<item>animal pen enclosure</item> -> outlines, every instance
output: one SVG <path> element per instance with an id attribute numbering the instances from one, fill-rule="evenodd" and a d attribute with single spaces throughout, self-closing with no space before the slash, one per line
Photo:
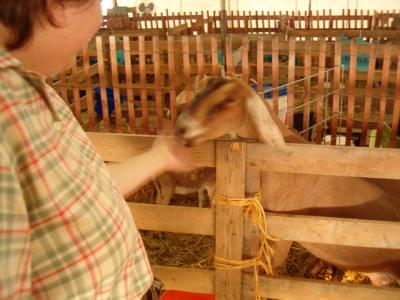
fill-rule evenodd
<path id="1" fill-rule="evenodd" d="M 189 102 L 196 92 L 195 77 L 207 75 L 219 76 L 223 68 L 228 75 L 240 76 L 244 81 L 251 83 L 261 97 L 270 102 L 276 114 L 281 110 L 281 96 L 287 103 L 284 116 L 287 127 L 300 129 L 307 138 L 318 144 L 324 143 L 324 135 L 331 134 L 333 146 L 337 136 L 344 135 L 347 145 L 356 140 L 358 145 L 367 147 L 348 148 L 313 145 L 289 145 L 290 156 L 272 150 L 268 146 L 247 141 L 212 141 L 192 149 L 198 166 L 217 167 L 217 194 L 239 198 L 250 197 L 260 190 L 260 171 L 391 179 L 400 180 L 400 158 L 398 149 L 370 149 L 381 146 L 395 148 L 399 145 L 400 79 L 400 52 L 395 40 L 387 41 L 399 37 L 399 30 L 394 28 L 396 13 L 368 15 L 357 13 L 334 16 L 330 15 L 258 14 L 254 16 L 239 14 L 228 16 L 227 36 L 224 43 L 218 36 L 220 15 L 198 14 L 182 16 L 129 16 L 129 28 L 116 28 L 108 18 L 100 33 L 77 58 L 75 66 L 52 79 L 51 83 L 69 105 L 105 161 L 119 161 L 148 149 L 155 137 L 135 134 L 156 134 L 174 125 L 178 114 L 177 97 Z M 257 249 L 258 229 L 240 208 L 219 204 L 214 208 L 196 208 L 128 203 L 139 229 L 208 235 L 216 238 L 215 255 L 234 261 L 253 257 Z M 268 233 L 277 239 L 361 247 L 400 249 L 400 224 L 393 222 L 334 218 L 267 213 Z M 253 275 L 248 271 L 217 269 L 212 271 L 208 270 L 153 266 L 154 273 L 164 281 L 166 288 L 216 294 L 217 299 L 252 299 L 254 295 Z M 355 299 L 400 299 L 400 289 L 347 285 L 281 277 L 260 276 L 260 294 L 264 298 L 295 299 L 305 297 L 309 299 L 334 299 L 351 297 Z M 365 30 L 371 33 L 363 38 L 349 40 L 340 36 L 339 31 L 348 30 L 349 36 L 359 36 L 350 30 Z M 324 36 L 316 41 L 313 37 Z"/>

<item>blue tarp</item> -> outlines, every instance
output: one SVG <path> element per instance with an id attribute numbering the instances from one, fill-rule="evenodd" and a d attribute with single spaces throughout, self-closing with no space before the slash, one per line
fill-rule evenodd
<path id="1" fill-rule="evenodd" d="M 281 87 L 280 87 L 278 91 L 279 91 L 279 97 L 282 96 L 286 96 L 287 94 L 287 86 L 283 86 Z M 272 84 L 268 83 L 264 83 L 263 86 L 263 91 L 267 90 L 272 89 Z M 272 99 L 273 93 L 272 91 L 264 94 L 264 98 L 271 99 Z M 256 92 L 258 91 L 257 88 L 257 84 L 253 83 L 252 82 L 251 86 Z"/>
<path id="2" fill-rule="evenodd" d="M 356 66 L 357 71 L 368 71 L 369 61 L 369 55 L 360 53 L 361 54 L 357 54 L 357 68 Z M 349 70 L 350 62 L 350 54 L 347 52 L 345 52 L 341 54 L 341 63 L 344 67 L 344 70 Z M 342 44 L 348 44 L 350 43 L 350 39 L 345 36 L 342 35 L 340 40 Z M 357 38 L 356 39 L 356 43 L 359 44 L 368 44 L 368 42 L 364 41 L 363 38 L 359 37 Z"/>
<path id="3" fill-rule="evenodd" d="M 101 100 L 101 96 L 100 92 L 101 88 L 99 87 L 94 87 L 93 90 L 95 93 L 95 105 L 94 109 L 96 113 L 100 116 L 103 116 L 102 105 Z M 108 108 L 109 116 L 113 113 L 115 109 L 114 94 L 113 89 L 107 86 L 106 91 Z M 122 103 L 126 101 L 126 97 L 124 95 L 120 95 L 120 103 Z"/>

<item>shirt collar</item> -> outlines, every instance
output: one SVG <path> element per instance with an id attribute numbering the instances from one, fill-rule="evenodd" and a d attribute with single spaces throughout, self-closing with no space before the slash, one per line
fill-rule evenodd
<path id="1" fill-rule="evenodd" d="M 5 68 L 20 68 L 21 66 L 21 65 L 20 61 L 13 57 L 4 50 L 2 49 L 0 49 L 0 69 Z"/>
<path id="2" fill-rule="evenodd" d="M 0 70 L 3 69 L 12 68 L 16 70 L 21 76 L 27 80 L 32 87 L 36 89 L 38 93 L 42 96 L 47 105 L 51 111 L 55 119 L 58 120 L 59 118 L 50 101 L 49 96 L 46 90 L 46 85 L 45 78 L 42 74 L 32 71 L 27 71 L 23 70 L 22 66 L 20 61 L 12 56 L 4 50 L 0 48 Z"/>

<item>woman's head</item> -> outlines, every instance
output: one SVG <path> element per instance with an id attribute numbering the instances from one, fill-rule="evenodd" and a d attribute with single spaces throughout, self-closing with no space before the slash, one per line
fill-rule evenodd
<path id="1" fill-rule="evenodd" d="M 76 53 L 86 45 L 88 41 L 98 29 L 101 23 L 101 9 L 100 0 L 0 0 L 0 25 L 3 30 L 0 30 L 0 40 L 6 49 L 23 62 L 23 66 L 31 70 L 37 71 L 47 76 L 51 76 L 65 68 L 69 67 L 74 58 Z"/>
<path id="2" fill-rule="evenodd" d="M 53 26 L 63 26 L 59 22 L 54 14 L 53 9 L 55 5 L 63 6 L 70 5 L 80 6 L 84 7 L 95 0 L 15 0 L 0 0 L 0 23 L 6 27 L 10 34 L 5 44 L 8 50 L 15 50 L 25 45 L 33 35 L 34 25 L 41 21 L 45 20 L 46 21 Z"/>

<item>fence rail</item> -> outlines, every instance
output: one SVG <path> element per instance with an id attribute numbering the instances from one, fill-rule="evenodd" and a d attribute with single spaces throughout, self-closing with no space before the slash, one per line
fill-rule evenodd
<path id="1" fill-rule="evenodd" d="M 384 12 L 357 10 L 342 10 L 342 14 L 334 15 L 331 10 L 323 10 L 309 13 L 308 11 L 301 12 L 263 11 L 250 12 L 242 11 L 232 11 L 227 13 L 226 18 L 226 25 L 227 33 L 276 33 L 280 31 L 282 23 L 296 30 L 309 29 L 340 30 L 369 30 L 400 29 L 397 19 L 399 15 L 398 11 Z M 102 31 L 125 30 L 135 30 L 142 31 L 146 30 L 153 34 L 184 34 L 219 33 L 221 30 L 221 25 L 223 12 L 197 12 L 170 14 L 167 9 L 166 14 L 148 14 L 142 15 L 135 12 L 128 12 L 108 15 L 104 17 Z"/>
<path id="2" fill-rule="evenodd" d="M 217 184 L 223 193 L 229 193 L 230 187 L 235 186 L 240 192 L 244 192 L 243 182 L 246 181 L 246 193 L 256 188 L 257 175 L 251 179 L 247 178 L 255 170 L 243 167 L 268 158 L 268 170 L 270 165 L 277 165 L 271 171 L 310 173 L 309 165 L 302 160 L 303 152 L 310 148 L 314 157 L 330 157 L 332 161 L 324 166 L 324 174 L 343 176 L 363 176 L 380 178 L 384 169 L 390 164 L 398 166 L 399 150 L 387 149 L 373 149 L 308 145 L 288 145 L 291 152 L 284 155 L 290 158 L 289 164 L 295 164 L 290 170 L 286 169 L 280 153 L 276 151 L 268 151 L 269 147 L 262 144 L 224 141 L 217 143 L 217 149 L 213 146 L 216 142 L 210 142 L 202 147 L 197 147 L 192 150 L 200 166 L 210 166 L 210 157 L 217 158 L 212 165 L 217 166 Z M 368 247 L 400 250 L 400 223 L 394 222 L 297 215 L 281 213 L 266 213 L 268 233 L 279 240 L 297 241 L 305 243 L 313 243 L 359 247 Z M 218 205 L 215 209 L 169 206 L 127 202 L 138 228 L 144 230 L 152 230 L 215 236 L 220 246 L 229 248 L 231 244 L 229 237 L 233 234 L 244 251 L 240 251 L 238 259 L 247 254 L 246 245 L 256 243 L 258 236 L 253 234 L 248 236 L 254 225 L 249 216 L 238 215 Z M 400 290 L 396 288 L 380 288 L 361 285 L 359 286 L 293 278 L 260 276 L 260 292 L 263 297 L 284 299 L 309 298 L 337 299 L 348 293 L 355 299 L 374 299 L 378 295 L 383 299 L 398 299 Z M 242 289 L 234 290 L 243 299 L 254 299 L 253 275 L 235 270 L 225 270 L 223 274 L 218 270 L 205 270 L 159 266 L 152 266 L 154 273 L 164 282 L 167 289 L 172 289 L 205 293 L 222 293 L 225 289 L 232 290 L 222 283 L 224 276 L 233 276 L 228 272 L 234 272 L 239 276 L 231 280 L 240 283 Z M 89 133 L 89 137 L 102 157 L 109 161 L 119 161 L 150 148 L 155 137 L 97 133 Z M 400 179 L 399 171 L 389 172 L 384 177 L 388 179 Z M 347 168 L 338 167 L 334 162 L 342 160 L 346 162 Z M 238 238 L 237 226 L 243 228 Z M 359 164 L 364 158 L 369 164 Z M 221 299 L 232 299 L 229 294 Z M 237 166 L 242 160 L 242 169 Z M 358 170 L 349 174 L 348 170 Z M 230 220 L 227 224 L 222 218 Z M 225 171 L 231 175 L 227 177 Z M 229 171 L 234 168 L 234 172 Z"/>

